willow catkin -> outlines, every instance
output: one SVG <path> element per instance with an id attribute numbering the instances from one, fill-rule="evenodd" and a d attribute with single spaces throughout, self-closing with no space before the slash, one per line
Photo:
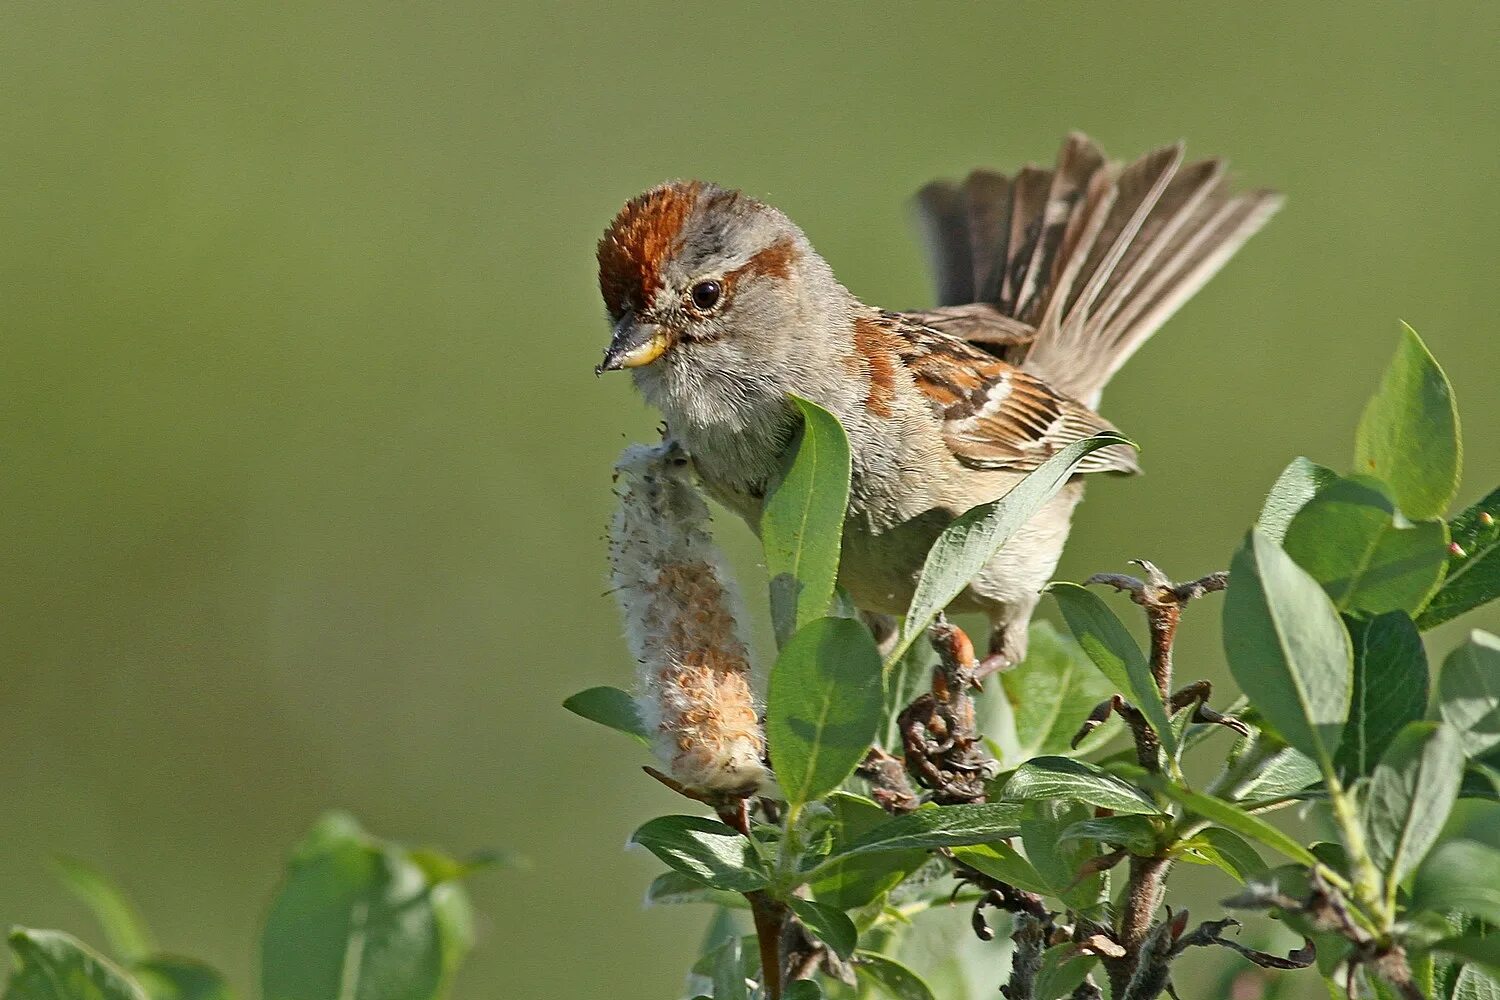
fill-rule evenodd
<path id="1" fill-rule="evenodd" d="M 610 532 L 613 584 L 632 653 L 638 661 L 637 705 L 667 773 L 690 790 L 719 795 L 749 794 L 767 777 L 762 760 L 764 744 L 750 682 L 750 661 L 733 613 L 728 572 L 706 528 L 709 513 L 679 447 L 666 444 L 628 447 L 616 465 L 618 507 Z"/>

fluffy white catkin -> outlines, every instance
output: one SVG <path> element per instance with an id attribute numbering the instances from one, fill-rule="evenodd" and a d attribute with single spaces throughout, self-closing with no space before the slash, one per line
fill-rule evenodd
<path id="1" fill-rule="evenodd" d="M 757 789 L 767 776 L 762 760 L 764 743 L 750 681 L 750 661 L 733 613 L 729 574 L 706 528 L 709 514 L 681 449 L 669 443 L 653 446 L 637 445 L 627 448 L 616 465 L 618 507 L 610 532 L 613 585 L 632 653 L 638 661 L 637 705 L 667 773 L 690 790 L 716 795 L 742 795 Z"/>

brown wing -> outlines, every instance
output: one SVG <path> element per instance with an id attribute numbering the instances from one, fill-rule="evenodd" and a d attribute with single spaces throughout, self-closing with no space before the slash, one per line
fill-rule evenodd
<path id="1" fill-rule="evenodd" d="M 951 452 L 963 463 L 976 468 L 1030 471 L 1071 443 L 1103 430 L 1114 430 L 1113 425 L 1082 404 L 1055 391 L 1039 377 L 1006 362 L 961 339 L 920 323 L 909 314 L 884 314 L 881 325 L 889 332 L 892 348 L 942 422 L 942 435 Z M 1123 446 L 1102 449 L 1087 457 L 1079 467 L 1082 472 L 1138 473 L 1133 449 Z"/>

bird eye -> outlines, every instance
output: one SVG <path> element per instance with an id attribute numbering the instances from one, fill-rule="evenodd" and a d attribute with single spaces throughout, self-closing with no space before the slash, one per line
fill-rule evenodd
<path id="1" fill-rule="evenodd" d="M 711 311 L 719 302 L 722 296 L 722 287 L 719 281 L 713 280 L 704 280 L 694 284 L 690 290 L 690 297 L 695 308 L 703 312 Z"/>

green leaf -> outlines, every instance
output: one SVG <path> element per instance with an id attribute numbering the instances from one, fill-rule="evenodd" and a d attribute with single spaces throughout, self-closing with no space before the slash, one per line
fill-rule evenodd
<path id="1" fill-rule="evenodd" d="M 1278 544 L 1282 542 L 1294 517 L 1321 489 L 1338 479 L 1337 474 L 1325 467 L 1299 456 L 1281 473 L 1266 499 L 1256 527 Z"/>
<path id="2" fill-rule="evenodd" d="M 817 901 L 844 910 L 856 909 L 870 903 L 892 889 L 928 860 L 924 850 L 912 850 L 863 854 L 845 858 L 831 864 L 824 875 L 810 887 Z M 832 794 L 827 801 L 833 818 L 831 855 L 838 856 L 862 837 L 889 821 L 889 815 L 871 800 L 841 792 Z"/>
<path id="3" fill-rule="evenodd" d="M 1463 770 L 1463 751 L 1456 732 L 1449 726 L 1418 721 L 1403 728 L 1374 771 L 1365 810 L 1365 822 L 1370 835 L 1371 857 L 1385 875 L 1391 894 L 1417 866 L 1436 841 L 1458 796 Z"/>
<path id="4" fill-rule="evenodd" d="M 120 969 L 74 938 L 59 931 L 13 928 L 9 935 L 9 942 L 16 964 L 5 994 L 5 1000 L 149 1000 L 142 987 Z"/>
<path id="5" fill-rule="evenodd" d="M 1176 760 L 1176 739 L 1158 687 L 1149 665 L 1136 643 L 1119 619 L 1097 594 L 1073 583 L 1054 583 L 1047 590 L 1058 602 L 1069 628 L 1088 656 L 1116 689 L 1127 696 L 1144 714 L 1160 738 L 1170 760 Z"/>
<path id="6" fill-rule="evenodd" d="M 834 951 L 839 957 L 848 960 L 853 954 L 857 943 L 858 933 L 853 923 L 842 910 L 823 904 L 794 896 L 787 900 L 789 906 L 807 928 Z"/>
<path id="7" fill-rule="evenodd" d="M 1455 910 L 1477 917 L 1491 924 L 1500 925 L 1500 850 L 1469 840 L 1456 840 L 1441 843 L 1433 849 L 1419 869 L 1413 885 L 1410 909 L 1443 912 Z"/>
<path id="8" fill-rule="evenodd" d="M 1306 848 L 1275 827 L 1229 802 L 1162 781 L 1158 784 L 1164 794 L 1183 805 L 1187 810 L 1254 841 L 1261 843 L 1304 865 L 1313 866 L 1318 861 Z"/>
<path id="9" fill-rule="evenodd" d="M 837 578 L 842 531 L 848 502 L 851 462 L 849 445 L 844 429 L 831 413 L 808 400 L 792 396 L 803 420 L 787 453 L 782 474 L 770 486 L 762 508 L 760 534 L 770 585 L 770 605 L 778 644 L 785 644 L 797 630 L 828 614 Z"/>
<path id="10" fill-rule="evenodd" d="M 749 995 L 743 970 L 742 946 L 740 937 L 736 935 L 729 938 L 712 955 L 712 975 L 714 994 L 714 1000 L 748 1000 Z"/>
<path id="11" fill-rule="evenodd" d="M 1433 945 L 1433 950 L 1455 955 L 1480 966 L 1492 976 L 1500 976 L 1500 932 L 1486 935 L 1467 935 L 1451 937 L 1440 941 Z"/>
<path id="12" fill-rule="evenodd" d="M 1064 842 L 1077 840 L 1091 841 L 1124 848 L 1131 853 L 1143 856 L 1153 854 L 1158 848 L 1162 833 L 1161 822 L 1141 815 L 1118 815 L 1084 820 L 1073 824 L 1063 831 L 1060 838 Z"/>
<path id="13" fill-rule="evenodd" d="M 1072 755 L 1071 741 L 1094 706 L 1115 692 L 1110 682 L 1095 666 L 1075 641 L 1058 633 L 1048 621 L 1038 621 L 1031 625 L 1028 654 L 1020 666 L 1000 674 L 1000 690 L 1010 707 L 1016 736 L 1014 746 L 1002 745 L 1006 760 L 1015 763 L 1042 755 Z M 1093 736 L 1080 746 L 1084 750 L 1101 742 Z"/>
<path id="14" fill-rule="evenodd" d="M 1052 891 L 1053 886 L 1023 857 L 1005 841 L 997 841 L 993 843 L 953 848 L 952 853 L 956 860 L 984 874 L 1020 889 L 1037 894 L 1046 894 Z"/>
<path id="15" fill-rule="evenodd" d="M 1063 831 L 1091 817 L 1091 809 L 1082 803 L 1057 800 L 1038 800 L 1025 803 L 1021 816 L 1021 836 L 1028 860 L 1049 888 L 1048 894 L 1063 900 L 1068 906 L 1081 911 L 1089 911 L 1099 903 L 1104 884 L 1102 875 L 1097 873 L 1079 880 L 1083 865 L 1099 853 L 1093 844 L 1084 842 L 1064 843 Z"/>
<path id="16" fill-rule="evenodd" d="M 294 851 L 285 879 L 267 917 L 261 943 L 261 975 L 265 1000 L 389 1000 L 425 1000 L 445 996 L 447 985 L 472 940 L 468 904 L 461 886 L 451 881 L 435 884 L 404 848 L 370 837 L 347 815 L 330 814 L 322 819 Z"/>
<path id="17" fill-rule="evenodd" d="M 1192 862 L 1211 865 L 1220 869 L 1242 884 L 1266 869 L 1265 863 L 1253 846 L 1228 829 L 1211 826 L 1179 845 L 1182 859 Z"/>
<path id="18" fill-rule="evenodd" d="M 765 887 L 768 877 L 749 840 L 725 824 L 705 817 L 673 815 L 652 819 L 637 829 L 630 839 L 630 843 L 643 846 L 675 870 L 694 878 L 713 888 L 737 892 L 751 891 Z"/>
<path id="19" fill-rule="evenodd" d="M 1454 518 L 1448 528 L 1453 547 L 1449 551 L 1446 575 L 1438 591 L 1418 617 L 1417 624 L 1424 631 L 1495 599 L 1500 596 L 1500 489 L 1496 489 Z"/>
<path id="20" fill-rule="evenodd" d="M 748 906 L 744 896 L 737 892 L 715 889 L 692 876 L 673 870 L 657 876 L 648 887 L 645 898 L 646 905 L 676 905 L 694 903 L 705 903 L 732 909 L 742 909 Z"/>
<path id="21" fill-rule="evenodd" d="M 932 990 L 917 973 L 890 957 L 869 951 L 860 951 L 857 956 L 855 971 L 859 977 L 872 983 L 892 1000 L 936 1000 Z"/>
<path id="22" fill-rule="evenodd" d="M 1022 806 L 1017 803 L 984 803 L 941 807 L 929 806 L 891 820 L 854 841 L 838 855 L 819 864 L 817 870 L 821 875 L 839 859 L 872 852 L 949 847 L 986 843 L 1017 835 Z"/>
<path id="23" fill-rule="evenodd" d="M 1461 968 L 1450 1000 L 1500 1000 L 1500 978 L 1491 975 L 1481 966 L 1470 964 Z"/>
<path id="24" fill-rule="evenodd" d="M 1425 651 L 1415 626 L 1404 612 L 1397 611 L 1369 619 L 1345 619 L 1353 649 L 1353 683 L 1350 713 L 1344 728 L 1335 763 L 1342 778 L 1350 780 L 1368 775 L 1404 725 L 1420 720 L 1428 701 L 1429 674 Z"/>
<path id="25" fill-rule="evenodd" d="M 783 995 L 785 1000 L 820 1000 L 825 995 L 816 981 L 808 979 L 800 979 L 788 984 Z"/>
<path id="26" fill-rule="evenodd" d="M 1053 798 L 1073 800 L 1122 813 L 1148 815 L 1162 811 L 1150 797 L 1121 779 L 1109 774 L 1084 761 L 1055 756 L 1037 758 L 1024 764 L 1014 772 L 1004 787 L 1003 798 L 1009 801 L 1023 801 Z"/>
<path id="27" fill-rule="evenodd" d="M 151 934 L 137 911 L 114 880 L 81 861 L 58 857 L 54 862 L 61 881 L 81 901 L 87 906 L 103 930 L 109 945 L 118 959 L 129 966 L 156 950 Z"/>
<path id="28" fill-rule="evenodd" d="M 211 967 L 198 961 L 170 956 L 156 956 L 132 965 L 131 972 L 141 984 L 151 1000 L 232 1000 L 233 994 L 223 976 Z"/>
<path id="29" fill-rule="evenodd" d="M 1066 942 L 1048 948 L 1043 952 L 1041 966 L 1037 974 L 1033 989 L 1034 1000 L 1058 1000 L 1072 993 L 1082 982 L 1097 960 L 1096 956 L 1082 952 L 1076 943 Z"/>
<path id="30" fill-rule="evenodd" d="M 574 714 L 631 736 L 649 746 L 651 741 L 651 736 L 641 719 L 633 698 L 627 693 L 614 687 L 600 686 L 580 691 L 563 701 L 563 707 Z"/>
<path id="31" fill-rule="evenodd" d="M 959 516 L 943 531 L 928 553 L 903 625 L 900 640 L 887 662 L 894 662 L 916 637 L 924 633 L 937 614 L 961 594 L 1015 532 L 1028 522 L 1070 479 L 1083 459 L 1101 448 L 1133 444 L 1119 434 L 1106 431 L 1075 442 L 1048 459 L 999 499 L 977 506 Z"/>
<path id="32" fill-rule="evenodd" d="M 882 670 L 879 652 L 868 629 L 857 620 L 823 617 L 801 628 L 782 649 L 771 672 L 765 725 L 774 772 L 789 803 L 797 806 L 827 794 L 847 779 L 868 751 L 883 720 Z"/>
<path id="33" fill-rule="evenodd" d="M 1438 707 L 1441 718 L 1458 730 L 1467 756 L 1477 757 L 1500 743 L 1500 637 L 1475 629 L 1464 644 L 1454 649 L 1446 659 L 1438 681 Z"/>
<path id="34" fill-rule="evenodd" d="M 1389 484 L 1401 509 L 1412 519 L 1440 517 L 1458 490 L 1461 466 L 1459 419 L 1452 391 L 1446 375 L 1413 329 L 1405 324 L 1398 350 L 1377 391 L 1365 409 L 1356 434 L 1355 468 L 1359 472 L 1376 476 Z"/>
<path id="35" fill-rule="evenodd" d="M 1321 772 L 1317 764 L 1304 754 L 1289 747 L 1284 747 L 1266 760 L 1255 773 L 1242 782 L 1234 798 L 1239 803 L 1247 805 L 1279 798 L 1302 790 L 1320 780 Z M 1263 734 L 1261 738 L 1275 738 L 1273 734 Z"/>
<path id="36" fill-rule="evenodd" d="M 1341 479 L 1327 486 L 1294 517 L 1283 543 L 1286 552 L 1321 585 L 1340 610 L 1376 615 L 1394 611 L 1413 613 L 1423 607 L 1438 587 L 1448 558 L 1447 528 L 1438 520 L 1408 522 L 1395 507 L 1379 481 L 1361 478 Z"/>
<path id="37" fill-rule="evenodd" d="M 1330 766 L 1348 714 L 1352 684 L 1352 655 L 1349 637 L 1337 612 L 1321 587 L 1276 544 L 1258 531 L 1252 531 L 1233 559 L 1223 621 L 1223 641 L 1232 675 L 1248 698 L 1288 743 L 1326 767 Z"/>

